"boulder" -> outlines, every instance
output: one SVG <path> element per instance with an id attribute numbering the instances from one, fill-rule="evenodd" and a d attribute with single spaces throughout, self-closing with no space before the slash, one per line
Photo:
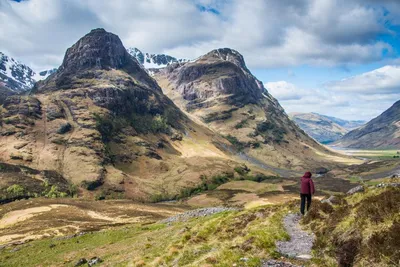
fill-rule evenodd
<path id="1" fill-rule="evenodd" d="M 95 257 L 91 258 L 87 263 L 88 263 L 88 266 L 92 266 L 97 264 L 103 262 L 99 257 Z"/>
<path id="2" fill-rule="evenodd" d="M 364 187 L 361 185 L 358 186 L 351 189 L 347 192 L 348 195 L 352 195 L 359 192 L 364 192 L 365 188 L 364 190 Z"/>
<path id="3" fill-rule="evenodd" d="M 329 197 L 329 198 L 321 200 L 321 203 L 327 203 L 331 205 L 335 204 L 337 201 L 336 202 L 336 197 L 332 195 Z"/>
<path id="4" fill-rule="evenodd" d="M 75 265 L 75 267 L 81 266 L 87 263 L 87 260 L 84 258 L 80 258 Z"/>
<path id="5" fill-rule="evenodd" d="M 325 174 L 330 171 L 328 169 L 323 167 L 320 167 L 315 170 L 316 174 L 323 175 L 321 174 Z"/>
<path id="6" fill-rule="evenodd" d="M 70 123 L 69 122 L 65 122 L 67 123 L 62 124 L 57 131 L 58 134 L 64 134 L 70 131 L 72 127 Z"/>

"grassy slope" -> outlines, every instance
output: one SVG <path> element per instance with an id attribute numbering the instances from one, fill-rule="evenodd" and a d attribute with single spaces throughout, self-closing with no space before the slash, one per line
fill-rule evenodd
<path id="1" fill-rule="evenodd" d="M 388 266 L 399 266 L 400 262 L 400 189 L 396 188 L 377 189 L 367 189 L 365 193 L 358 193 L 352 196 L 345 198 L 340 198 L 340 204 L 336 205 L 332 208 L 329 204 L 315 203 L 310 212 L 303 221 L 306 226 L 315 233 L 317 238 L 314 247 L 314 262 L 319 266 L 354 266 Z"/>
<path id="2" fill-rule="evenodd" d="M 283 227 L 282 218 L 290 211 L 297 211 L 298 202 L 290 202 L 283 205 L 271 205 L 240 211 L 230 211 L 210 216 L 167 225 L 158 223 L 150 224 L 129 224 L 63 240 L 43 239 L 14 247 L 8 247 L 0 250 L 0 266 L 74 266 L 78 259 L 83 257 L 88 259 L 97 256 L 105 260 L 101 266 L 232 266 L 235 262 L 241 267 L 244 263 L 242 258 L 247 258 L 246 266 L 258 266 L 262 260 L 280 257 L 275 248 L 275 241 L 289 239 Z M 339 203 L 333 206 L 314 201 L 312 208 L 302 222 L 304 226 L 316 234 L 316 241 L 313 248 L 313 260 L 307 264 L 315 266 L 372 266 L 396 266 L 400 261 L 400 188 L 369 188 L 365 192 L 346 197 L 338 195 Z M 398 182 L 394 178 L 390 181 Z"/>
<path id="3" fill-rule="evenodd" d="M 240 262 L 240 258 L 245 257 L 250 258 L 246 266 L 259 266 L 261 260 L 277 256 L 275 249 L 275 241 L 287 239 L 287 235 L 283 228 L 282 218 L 288 209 L 282 206 L 265 206 L 265 207 L 243 211 L 226 212 L 203 218 L 173 224 L 169 226 L 164 224 L 140 225 L 133 225 L 87 234 L 82 236 L 64 240 L 45 239 L 36 241 L 20 246 L 18 251 L 14 251 L 10 248 L 4 249 L 0 252 L 0 262 L 6 266 L 59 266 L 63 264 L 67 266 L 74 266 L 78 259 L 84 257 L 88 259 L 94 256 L 98 256 L 104 260 L 103 266 L 170 266 L 174 265 L 183 266 L 230 266 L 234 263 Z"/>

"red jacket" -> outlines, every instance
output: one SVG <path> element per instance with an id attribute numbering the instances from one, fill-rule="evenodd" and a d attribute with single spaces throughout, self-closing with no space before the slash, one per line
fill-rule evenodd
<path id="1" fill-rule="evenodd" d="M 313 194 L 315 193 L 315 189 L 313 181 L 311 178 L 311 176 L 312 176 L 310 172 L 306 172 L 304 176 L 301 179 L 301 194 Z"/>

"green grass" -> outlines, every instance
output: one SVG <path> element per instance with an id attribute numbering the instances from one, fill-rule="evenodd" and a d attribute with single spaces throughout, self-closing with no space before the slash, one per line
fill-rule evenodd
<path id="1" fill-rule="evenodd" d="M 283 240 L 288 238 L 282 224 L 282 219 L 287 210 L 286 208 L 274 206 L 268 206 L 260 208 L 238 212 L 234 211 L 225 212 L 184 222 L 175 223 L 170 226 L 162 224 L 153 224 L 142 226 L 134 224 L 102 231 L 90 233 L 84 235 L 63 240 L 47 239 L 33 241 L 27 244 L 19 246 L 19 250 L 15 251 L 11 248 L 7 248 L 0 251 L 0 261 L 2 266 L 74 266 L 80 257 L 88 259 L 95 256 L 101 257 L 108 266 L 200 266 L 208 263 L 214 266 L 231 266 L 236 263 L 240 267 L 240 258 L 245 257 L 249 259 L 246 266 L 259 266 L 262 259 L 276 257 L 275 244 L 276 240 Z"/>

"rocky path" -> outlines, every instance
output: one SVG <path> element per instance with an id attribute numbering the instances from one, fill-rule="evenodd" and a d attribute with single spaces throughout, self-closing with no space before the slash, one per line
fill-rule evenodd
<path id="1" fill-rule="evenodd" d="M 281 241 L 277 242 L 277 248 L 278 252 L 279 252 L 287 257 L 307 260 L 311 258 L 311 250 L 315 238 L 314 235 L 308 233 L 304 231 L 300 228 L 299 222 L 301 218 L 301 214 L 297 214 L 289 213 L 284 219 L 284 226 L 290 237 L 290 240 L 285 242 Z"/>

